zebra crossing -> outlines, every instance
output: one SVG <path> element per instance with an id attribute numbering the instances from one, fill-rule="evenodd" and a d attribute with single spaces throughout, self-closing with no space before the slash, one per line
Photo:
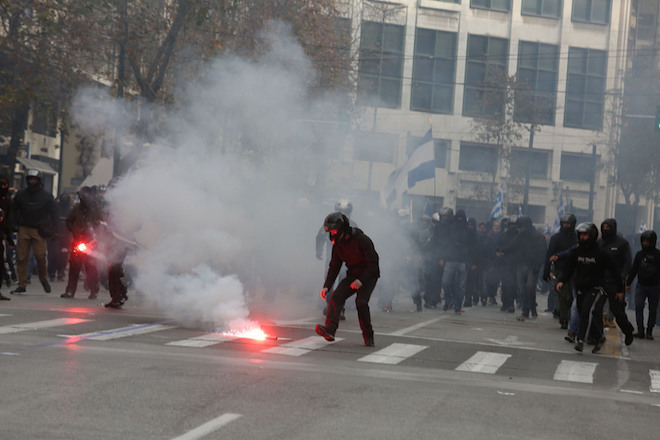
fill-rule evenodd
<path id="1" fill-rule="evenodd" d="M 92 332 L 69 334 L 57 334 L 58 337 L 65 338 L 64 343 L 78 343 L 84 341 L 108 341 L 176 329 L 178 326 L 166 323 L 145 323 Z M 428 349 L 430 345 L 421 345 L 395 342 L 368 354 L 355 358 L 356 362 L 387 365 L 396 365 L 413 358 Z M 504 353 L 477 350 L 452 370 L 459 372 L 496 375 L 509 362 L 513 360 L 516 355 Z M 282 356 L 299 357 L 317 351 L 321 351 L 344 340 L 338 337 L 331 343 L 316 335 L 303 338 L 269 346 L 258 351 L 262 353 Z M 552 381 L 593 384 L 599 364 L 592 361 L 561 360 L 555 369 Z M 10 335 L 25 332 L 73 326 L 91 321 L 91 319 L 72 317 L 13 324 L 0 326 L 0 335 Z M 172 340 L 161 343 L 167 346 L 200 349 L 234 341 L 241 338 L 218 333 L 206 333 L 189 338 Z M 660 370 L 649 369 L 649 392 L 660 393 Z M 16 354 L 17 353 L 4 352 L 0 354 Z"/>

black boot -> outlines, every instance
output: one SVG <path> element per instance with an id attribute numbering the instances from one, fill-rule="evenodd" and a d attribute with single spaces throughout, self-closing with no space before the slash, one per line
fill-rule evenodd
<path id="1" fill-rule="evenodd" d="M 644 339 L 646 338 L 645 334 L 645 330 L 644 327 L 639 327 L 638 330 L 638 332 L 633 334 L 633 336 L 638 338 L 640 339 Z"/>
<path id="2" fill-rule="evenodd" d="M 646 339 L 649 340 L 654 340 L 652 333 L 652 328 L 648 328 L 646 332 Z"/>

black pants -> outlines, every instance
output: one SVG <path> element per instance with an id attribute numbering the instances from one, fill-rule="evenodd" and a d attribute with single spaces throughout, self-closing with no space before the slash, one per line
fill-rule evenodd
<path id="1" fill-rule="evenodd" d="M 338 327 L 340 313 L 347 299 L 354 294 L 357 293 L 355 301 L 360 327 L 364 337 L 373 336 L 373 329 L 371 324 L 370 311 L 368 303 L 371 295 L 377 283 L 377 279 L 366 282 L 364 282 L 361 288 L 356 290 L 351 288 L 350 285 L 354 280 L 354 278 L 344 278 L 333 292 L 330 302 L 328 304 L 328 309 L 326 317 L 325 326 L 328 332 L 334 335 Z"/>
<path id="2" fill-rule="evenodd" d="M 577 307 L 580 318 L 579 331 L 578 329 L 577 338 L 580 342 L 585 340 L 585 336 L 589 335 L 591 339 L 598 341 L 603 338 L 603 324 L 602 320 L 604 304 L 607 299 L 605 291 L 602 288 L 596 287 L 590 289 L 578 290 L 577 295 Z"/>
<path id="3" fill-rule="evenodd" d="M 69 271 L 66 292 L 72 294 L 76 293 L 79 275 L 83 265 L 85 266 L 86 284 L 89 288 L 91 294 L 97 294 L 99 290 L 99 285 L 97 267 L 97 260 L 90 256 L 80 252 L 75 252 L 71 251 L 69 259 Z"/>
<path id="4" fill-rule="evenodd" d="M 626 311 L 626 303 L 624 299 L 620 301 L 616 299 L 616 286 L 606 286 L 605 290 L 606 290 L 611 313 L 614 317 L 618 326 L 625 335 L 632 334 L 634 329 L 627 316 Z"/>

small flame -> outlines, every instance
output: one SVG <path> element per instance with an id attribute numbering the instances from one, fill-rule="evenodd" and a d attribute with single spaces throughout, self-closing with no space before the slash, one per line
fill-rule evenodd
<path id="1" fill-rule="evenodd" d="M 85 252 L 87 250 L 87 246 L 83 241 L 76 246 L 76 250 L 80 252 Z"/>

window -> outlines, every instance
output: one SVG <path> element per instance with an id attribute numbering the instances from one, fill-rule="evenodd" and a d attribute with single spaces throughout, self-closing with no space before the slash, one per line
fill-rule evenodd
<path id="1" fill-rule="evenodd" d="M 569 47 L 567 86 L 565 103 L 564 126 L 579 128 L 598 130 L 602 128 L 606 79 L 606 52 L 597 50 Z"/>
<path id="2" fill-rule="evenodd" d="M 523 0 L 522 5 L 522 15 L 533 15 L 551 18 L 560 18 L 562 7 L 562 0 Z"/>
<path id="3" fill-rule="evenodd" d="M 441 139 L 434 139 L 435 168 L 446 168 L 447 152 L 449 151 L 450 143 L 452 141 Z M 420 144 L 423 138 L 414 136 L 409 136 L 407 142 L 406 153 L 409 158 L 412 153 Z"/>
<path id="4" fill-rule="evenodd" d="M 510 11 L 510 0 L 471 0 L 470 6 L 473 8 L 479 8 L 495 10 L 507 12 Z"/>
<path id="5" fill-rule="evenodd" d="M 555 115 L 559 52 L 558 46 L 539 43 L 521 41 L 519 45 L 518 66 L 518 80 L 524 84 L 526 89 L 516 94 L 516 109 L 515 116 L 516 120 L 524 122 L 533 122 L 550 125 L 554 125 Z"/>
<path id="6" fill-rule="evenodd" d="M 363 131 L 355 133 L 354 152 L 354 160 L 374 162 L 395 163 L 398 146 L 398 135 L 383 133 Z"/>
<path id="7" fill-rule="evenodd" d="M 592 155 L 580 154 L 562 153 L 561 157 L 560 180 L 583 182 L 591 182 L 595 169 L 594 161 Z"/>
<path id="8" fill-rule="evenodd" d="M 610 4 L 611 0 L 573 0 L 572 21 L 593 23 L 598 24 L 608 24 L 610 15 Z"/>
<path id="9" fill-rule="evenodd" d="M 463 116 L 478 116 L 501 112 L 503 103 L 501 87 L 496 86 L 498 82 L 506 74 L 508 51 L 508 40 L 504 39 L 473 35 L 468 35 L 468 42 L 463 111 Z"/>
<path id="10" fill-rule="evenodd" d="M 332 87 L 341 86 L 349 82 L 349 74 L 351 66 L 350 41 L 351 43 L 351 20 L 346 18 L 338 17 L 327 17 L 334 32 L 327 36 L 325 43 L 329 50 L 334 51 L 336 55 L 332 60 L 321 61 L 318 71 L 318 81 L 321 87 Z"/>
<path id="11" fill-rule="evenodd" d="M 456 59 L 456 44 L 457 38 L 455 33 L 436 31 L 418 28 L 416 33 L 412 88 L 411 110 L 416 110 L 434 113 L 442 113 L 449 114 L 453 113 L 453 99 L 455 79 Z"/>
<path id="12" fill-rule="evenodd" d="M 496 173 L 498 162 L 498 153 L 496 148 L 491 146 L 465 143 L 461 143 L 459 162 L 459 170 L 466 171 L 472 171 L 492 173 Z"/>
<path id="13" fill-rule="evenodd" d="M 402 77 L 404 56 L 404 39 L 405 31 L 404 26 L 371 22 L 363 22 L 362 27 L 359 59 L 358 90 L 359 99 L 362 104 L 373 105 L 390 108 L 399 108 L 401 104 Z"/>
<path id="14" fill-rule="evenodd" d="M 529 166 L 530 177 L 536 179 L 547 179 L 548 177 L 549 161 L 550 155 L 549 151 L 525 148 L 517 148 L 512 150 L 510 160 L 510 174 L 517 177 L 526 177 L 528 168 Z"/>

